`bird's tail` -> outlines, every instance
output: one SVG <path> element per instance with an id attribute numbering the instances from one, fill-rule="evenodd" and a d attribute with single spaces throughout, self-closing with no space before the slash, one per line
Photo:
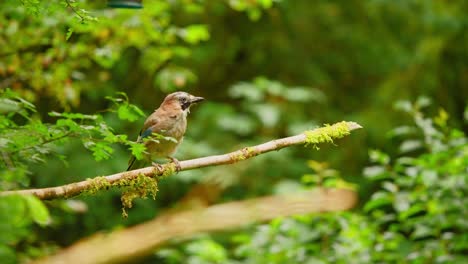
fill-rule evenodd
<path id="1" fill-rule="evenodd" d="M 148 166 L 148 161 L 145 159 L 143 159 L 139 160 L 134 157 L 136 156 L 132 156 L 129 161 L 128 164 L 127 171 L 133 170 L 145 167 L 147 164 Z"/>
<path id="2" fill-rule="evenodd" d="M 132 169 L 132 168 L 135 164 L 136 159 L 135 156 L 132 156 L 128 163 L 128 166 L 127 171 L 133 170 Z"/>

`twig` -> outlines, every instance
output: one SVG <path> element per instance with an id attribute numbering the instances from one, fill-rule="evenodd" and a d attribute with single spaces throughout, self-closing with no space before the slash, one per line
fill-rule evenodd
<path id="1" fill-rule="evenodd" d="M 72 132 L 68 132 L 60 136 L 53 138 L 48 139 L 41 142 L 37 144 L 30 146 L 29 146 L 10 152 L 11 154 L 15 154 L 19 152 L 35 148 L 41 146 L 45 145 L 52 142 L 65 138 L 73 134 Z"/>
<path id="2" fill-rule="evenodd" d="M 268 152 L 281 149 L 292 145 L 309 144 L 315 145 L 320 143 L 331 142 L 335 139 L 341 138 L 349 134 L 350 131 L 357 129 L 362 128 L 360 125 L 354 122 L 347 122 L 343 121 L 330 126 L 327 126 L 307 131 L 298 135 L 270 141 L 259 145 L 244 148 L 227 154 L 211 156 L 189 160 L 180 161 L 180 171 L 189 170 L 204 167 L 235 163 Z M 168 163 L 161 166 L 161 168 L 149 167 L 144 168 L 86 180 L 65 185 L 54 187 L 0 192 L 0 195 L 9 195 L 13 194 L 34 195 L 41 199 L 66 198 L 76 196 L 87 190 L 94 189 L 103 189 L 99 187 L 106 187 L 124 180 L 129 180 L 134 179 L 141 175 L 153 177 L 169 175 L 175 172 L 175 164 Z"/>
<path id="3" fill-rule="evenodd" d="M 86 18 L 82 16 L 71 3 L 70 0 L 65 0 L 65 1 L 67 5 L 67 7 L 68 7 L 80 18 L 82 23 L 84 23 L 85 19 Z M 75 1 L 73 0 L 72 0 L 73 2 Z"/>

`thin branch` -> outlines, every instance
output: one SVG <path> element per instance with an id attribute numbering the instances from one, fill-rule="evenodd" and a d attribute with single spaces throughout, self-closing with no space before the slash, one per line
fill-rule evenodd
<path id="1" fill-rule="evenodd" d="M 82 16 L 76 9 L 69 0 L 65 0 L 65 1 L 67 5 L 67 7 L 68 7 L 80 18 L 82 23 L 85 21 L 85 17 Z M 71 1 L 73 1 L 73 3 L 76 1 L 72 0 Z"/>
<path id="2" fill-rule="evenodd" d="M 80 263 L 133 263 L 140 257 L 153 254 L 156 249 L 175 239 L 186 239 L 199 233 L 229 230 L 264 221 L 268 221 L 276 218 L 302 214 L 348 210 L 354 207 L 357 201 L 357 193 L 348 189 L 325 189 L 319 188 L 309 191 L 286 195 L 277 195 L 220 204 L 201 209 L 189 210 L 156 218 L 150 221 L 126 229 L 103 233 L 99 233 L 84 239 L 60 251 L 54 255 L 32 262 L 36 264 L 43 263 L 51 264 L 65 263 L 69 264 Z"/>
<path id="3" fill-rule="evenodd" d="M 315 145 L 320 143 L 333 142 L 333 139 L 341 138 L 347 135 L 353 130 L 363 128 L 355 122 L 347 122 L 343 121 L 330 126 L 327 126 L 307 131 L 298 135 L 270 141 L 259 145 L 244 148 L 227 154 L 211 156 L 189 160 L 180 161 L 180 170 L 182 171 L 211 166 L 235 163 L 265 153 L 294 145 Z M 134 179 L 141 175 L 151 177 L 166 176 L 175 172 L 175 163 L 168 163 L 161 166 L 161 168 L 153 167 L 148 167 L 131 171 L 123 172 L 55 187 L 0 192 L 0 195 L 22 194 L 23 195 L 34 195 L 41 199 L 70 198 L 88 190 L 98 190 L 106 188 L 121 181 Z"/>
<path id="4" fill-rule="evenodd" d="M 57 141 L 61 139 L 65 138 L 73 134 L 72 132 L 66 132 L 66 133 L 60 136 L 54 138 L 50 138 L 39 143 L 34 145 L 29 146 L 10 152 L 10 154 L 16 154 L 16 153 L 28 150 L 41 146 L 45 145 L 52 142 Z"/>

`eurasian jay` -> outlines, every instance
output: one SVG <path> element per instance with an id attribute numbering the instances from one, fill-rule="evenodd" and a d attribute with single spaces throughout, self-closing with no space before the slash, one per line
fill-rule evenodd
<path id="1" fill-rule="evenodd" d="M 179 166 L 177 160 L 173 156 L 178 146 L 182 142 L 187 126 L 187 116 L 190 111 L 190 106 L 196 103 L 203 101 L 204 97 L 197 97 L 184 92 L 175 92 L 166 96 L 160 107 L 155 110 L 146 120 L 140 132 L 137 142 L 143 143 L 146 147 L 146 151 L 142 160 L 137 160 L 133 155 L 130 160 L 127 171 L 139 168 L 151 162 L 155 166 L 161 166 L 153 162 L 156 158 L 167 158 L 176 163 L 176 166 Z"/>

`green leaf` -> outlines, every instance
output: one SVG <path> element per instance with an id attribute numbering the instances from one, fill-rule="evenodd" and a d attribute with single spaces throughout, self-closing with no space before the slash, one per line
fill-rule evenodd
<path id="1" fill-rule="evenodd" d="M 19 111 L 21 108 L 18 102 L 5 98 L 0 98 L 0 113 L 4 113 L 15 112 Z"/>
<path id="2" fill-rule="evenodd" d="M 389 155 L 379 150 L 375 149 L 371 150 L 369 150 L 369 157 L 372 162 L 375 162 L 380 164 L 381 165 L 388 165 L 390 161 L 390 159 Z"/>
<path id="3" fill-rule="evenodd" d="M 384 192 L 376 192 L 372 197 L 370 201 L 365 204 L 364 211 L 367 212 L 368 212 L 377 208 L 379 208 L 387 205 L 391 205 L 393 201 L 393 200 L 392 196 L 388 193 Z"/>
<path id="4" fill-rule="evenodd" d="M 363 173 L 365 177 L 370 179 L 373 180 L 380 180 L 386 178 L 388 178 L 387 172 L 384 166 L 370 166 L 364 168 Z"/>
<path id="5" fill-rule="evenodd" d="M 2 260 L 2 263 L 5 264 L 12 264 L 17 263 L 16 254 L 15 256 L 15 251 L 11 248 L 5 245 L 0 245 L 0 260 Z"/>
<path id="6" fill-rule="evenodd" d="M 258 3 L 260 3 L 262 7 L 266 9 L 271 7 L 273 3 L 273 1 L 271 0 L 258 0 Z"/>
<path id="7" fill-rule="evenodd" d="M 430 98 L 426 96 L 421 96 L 419 97 L 418 97 L 415 103 L 415 106 L 419 109 L 424 108 L 430 105 L 432 102 L 431 98 Z"/>
<path id="8" fill-rule="evenodd" d="M 56 123 L 57 127 L 62 127 L 66 128 L 70 131 L 73 132 L 77 132 L 81 130 L 81 128 L 77 123 L 70 119 L 58 119 Z"/>
<path id="9" fill-rule="evenodd" d="M 199 241 L 195 241 L 187 245 L 186 249 L 190 253 L 199 257 L 203 262 L 207 263 L 222 263 L 226 262 L 227 258 L 227 254 L 225 248 L 221 245 L 211 240 L 206 239 Z"/>
<path id="10" fill-rule="evenodd" d="M 412 232 L 411 237 L 413 239 L 418 239 L 433 235 L 434 235 L 435 231 L 436 230 L 431 229 L 430 226 L 429 226 L 422 224 L 417 224 L 414 231 Z"/>
<path id="11" fill-rule="evenodd" d="M 463 115 L 464 119 L 465 122 L 468 123 L 468 104 L 465 108 Z"/>
<path id="12" fill-rule="evenodd" d="M 97 142 L 97 143 L 89 145 L 89 149 L 93 152 L 93 155 L 96 161 L 99 161 L 104 160 L 109 158 L 114 151 L 112 147 L 111 147 L 105 142 Z"/>
<path id="13" fill-rule="evenodd" d="M 190 84 L 195 82 L 198 79 L 194 72 L 186 68 L 178 67 L 169 67 L 162 70 L 155 76 L 154 81 L 155 85 L 161 88 L 161 90 L 168 93 L 173 91 L 180 90 Z"/>
<path id="14" fill-rule="evenodd" d="M 27 231 L 26 227 L 31 223 L 30 217 L 24 217 L 27 216 L 28 209 L 24 200 L 21 195 L 11 195 L 0 197 L 0 244 L 10 244 L 14 243 L 24 236 L 27 236 Z"/>
<path id="15" fill-rule="evenodd" d="M 309 101 L 323 102 L 326 100 L 326 96 L 320 90 L 308 87 L 293 87 L 286 89 L 283 94 L 283 95 L 286 99 L 290 101 L 303 102 L 311 102 Z"/>
<path id="16" fill-rule="evenodd" d="M 70 119 L 83 119 L 94 120 L 98 120 L 100 116 L 96 115 L 88 115 L 80 113 L 65 113 L 67 112 L 62 113 L 54 112 L 54 111 L 49 113 L 49 116 L 56 117 L 62 117 Z"/>
<path id="17" fill-rule="evenodd" d="M 66 40 L 68 41 L 72 35 L 74 31 L 72 28 L 68 28 L 66 35 Z"/>
<path id="18" fill-rule="evenodd" d="M 180 34 L 183 39 L 190 44 L 198 44 L 199 42 L 208 40 L 210 38 L 210 34 L 206 25 L 200 24 L 194 24 L 196 25 L 191 25 L 182 30 Z"/>
<path id="19" fill-rule="evenodd" d="M 401 136 L 402 137 L 412 135 L 416 133 L 417 131 L 415 127 L 411 126 L 400 126 L 391 130 L 387 133 L 387 137 L 391 137 L 389 138 Z"/>
<path id="20" fill-rule="evenodd" d="M 406 153 L 414 151 L 419 149 L 423 147 L 423 143 L 419 140 L 406 140 L 402 142 L 399 148 L 400 153 Z"/>
<path id="21" fill-rule="evenodd" d="M 397 110 L 403 111 L 404 112 L 409 113 L 413 110 L 413 106 L 412 106 L 411 102 L 404 100 L 400 100 L 402 101 L 398 101 L 394 104 L 394 108 Z"/>
<path id="22" fill-rule="evenodd" d="M 143 144 L 139 143 L 132 142 L 131 144 L 130 142 L 130 149 L 132 153 L 132 154 L 137 160 L 141 160 L 143 157 L 144 151 L 145 153 L 146 148 Z"/>
<path id="23" fill-rule="evenodd" d="M 137 120 L 141 117 L 145 115 L 144 114 L 139 108 L 134 105 L 126 104 L 122 104 L 124 105 L 120 105 L 117 111 L 118 113 L 118 117 L 122 120 L 127 120 L 133 122 Z"/>
<path id="24" fill-rule="evenodd" d="M 456 235 L 453 239 L 454 243 L 454 249 L 461 251 L 466 250 L 464 251 L 468 250 L 468 233 L 464 233 L 466 234 L 460 234 Z"/>
<path id="25" fill-rule="evenodd" d="M 132 112 L 142 117 L 143 116 L 145 116 L 144 112 L 138 107 L 136 105 L 130 104 L 129 103 L 129 108 L 130 108 Z"/>
<path id="26" fill-rule="evenodd" d="M 411 205 L 408 210 L 402 211 L 399 215 L 399 219 L 401 220 L 405 220 L 413 215 L 414 215 L 422 211 L 425 211 L 426 207 L 421 204 L 418 203 L 418 204 Z"/>
<path id="27" fill-rule="evenodd" d="M 23 196 L 23 197 L 26 202 L 30 215 L 34 222 L 35 222 L 42 226 L 46 225 L 51 222 L 50 221 L 50 217 L 49 212 L 47 208 L 37 197 L 33 196 Z"/>

